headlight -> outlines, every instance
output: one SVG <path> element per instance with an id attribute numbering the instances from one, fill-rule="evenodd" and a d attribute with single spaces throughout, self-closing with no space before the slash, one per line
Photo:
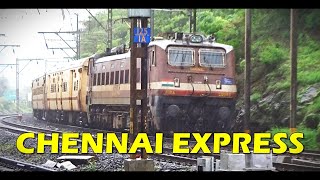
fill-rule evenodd
<path id="1" fill-rule="evenodd" d="M 221 81 L 220 80 L 216 80 L 216 89 L 221 89 Z"/>
<path id="2" fill-rule="evenodd" d="M 176 87 L 180 87 L 180 82 L 179 78 L 174 78 L 174 86 Z"/>
<path id="3" fill-rule="evenodd" d="M 190 42 L 195 43 L 199 43 L 203 42 L 203 39 L 201 35 L 194 35 L 190 36 Z"/>

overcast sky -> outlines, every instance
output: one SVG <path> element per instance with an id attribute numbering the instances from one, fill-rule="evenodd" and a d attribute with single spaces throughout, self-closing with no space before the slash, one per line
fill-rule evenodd
<path id="1" fill-rule="evenodd" d="M 79 14 L 79 27 L 81 30 L 81 22 L 87 20 L 90 15 L 85 9 L 0 9 L 0 34 L 5 34 L 5 36 L 0 35 L 0 45 L 20 45 L 20 47 L 8 47 L 4 48 L 0 46 L 0 64 L 15 64 L 16 58 L 22 59 L 31 58 L 48 58 L 48 61 L 61 61 L 57 63 L 61 65 L 62 61 L 66 61 L 64 57 L 76 55 L 72 50 L 66 50 L 66 52 L 59 50 L 48 50 L 46 46 L 45 37 L 47 40 L 47 45 L 49 48 L 64 47 L 69 47 L 62 41 L 56 41 L 60 38 L 54 34 L 40 34 L 37 32 L 68 31 L 76 31 L 76 17 L 75 13 Z M 20 72 L 20 87 L 27 86 L 31 86 L 31 80 L 37 77 L 44 72 L 44 61 L 19 61 Z M 8 66 L 0 65 L 0 77 L 5 77 L 10 78 L 10 86 L 15 89 L 15 78 L 16 66 Z M 76 37 L 70 34 L 62 34 L 62 38 L 66 40 L 71 46 L 75 47 L 75 41 L 71 41 Z M 107 10 L 105 9 L 87 9 L 94 15 L 98 12 Z M 57 64 L 56 62 L 48 62 L 47 67 L 49 68 Z"/>

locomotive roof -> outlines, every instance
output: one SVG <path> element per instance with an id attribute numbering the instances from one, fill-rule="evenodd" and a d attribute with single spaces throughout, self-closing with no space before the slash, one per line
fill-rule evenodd
<path id="1" fill-rule="evenodd" d="M 170 45 L 187 45 L 187 41 L 176 40 L 172 40 L 162 39 L 164 40 L 159 40 L 153 41 L 149 43 L 149 46 L 156 45 L 165 50 Z M 189 42 L 189 44 L 188 45 L 195 46 L 215 47 L 220 47 L 225 49 L 227 54 L 229 52 L 234 48 L 232 46 L 224 44 L 214 42 L 210 43 L 211 42 L 194 43 Z"/>
<path id="2" fill-rule="evenodd" d="M 186 45 L 188 44 L 184 41 L 165 40 L 158 40 L 150 42 L 148 46 L 151 46 L 156 45 L 165 50 L 170 45 Z M 208 42 L 198 43 L 191 43 L 190 41 L 189 45 L 193 46 L 208 47 L 215 47 L 224 48 L 226 51 L 226 53 L 230 52 L 233 48 L 232 46 L 224 44 L 214 42 L 212 43 Z M 130 49 L 128 52 L 121 54 L 106 56 L 99 58 L 95 61 L 95 63 L 99 63 L 102 62 L 115 60 L 122 59 L 130 58 Z"/>

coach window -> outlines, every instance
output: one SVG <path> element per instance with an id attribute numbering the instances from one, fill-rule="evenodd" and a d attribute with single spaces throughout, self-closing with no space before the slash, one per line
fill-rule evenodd
<path id="1" fill-rule="evenodd" d="M 124 82 L 124 70 L 121 70 L 120 73 L 120 84 L 123 84 Z"/>
<path id="2" fill-rule="evenodd" d="M 98 73 L 98 77 L 97 84 L 98 86 L 101 85 L 101 73 Z"/>
<path id="3" fill-rule="evenodd" d="M 110 84 L 114 84 L 114 72 L 111 72 L 110 80 Z"/>
<path id="4" fill-rule="evenodd" d="M 77 79 L 76 84 L 76 90 L 80 89 L 79 88 L 79 83 Z"/>
<path id="5" fill-rule="evenodd" d="M 111 64 L 111 69 L 115 68 L 114 67 L 114 64 Z"/>
<path id="6" fill-rule="evenodd" d="M 105 85 L 105 73 L 102 73 L 102 80 L 101 85 Z"/>
<path id="7" fill-rule="evenodd" d="M 120 65 L 120 67 L 124 67 L 124 62 L 121 62 Z"/>
<path id="8" fill-rule="evenodd" d="M 106 85 L 109 85 L 109 72 L 106 72 Z"/>
<path id="9" fill-rule="evenodd" d="M 128 83 L 129 83 L 129 70 L 125 70 L 125 84 Z"/>
<path id="10" fill-rule="evenodd" d="M 96 82 L 97 78 L 97 74 L 95 72 L 93 80 L 93 86 L 96 86 L 98 84 Z"/>
<path id="11" fill-rule="evenodd" d="M 115 84 L 119 84 L 119 71 L 116 71 L 115 76 Z"/>

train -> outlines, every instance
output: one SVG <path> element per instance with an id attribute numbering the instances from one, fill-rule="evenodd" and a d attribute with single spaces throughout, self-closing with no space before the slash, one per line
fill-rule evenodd
<path id="1" fill-rule="evenodd" d="M 161 37 L 154 37 L 147 47 L 148 74 L 147 101 L 148 116 L 146 124 L 147 132 L 162 132 L 166 133 L 179 132 L 198 132 L 229 131 L 234 120 L 237 88 L 235 80 L 235 55 L 233 46 L 216 42 L 213 36 L 205 36 L 200 34 L 182 33 L 175 33 L 167 38 Z M 118 130 L 128 130 L 130 125 L 130 48 L 119 46 L 100 54 L 72 61 L 68 65 L 61 68 L 52 70 L 32 81 L 32 102 L 33 114 L 35 118 L 55 122 L 95 128 Z M 141 58 L 137 63 L 137 77 L 136 81 L 137 89 L 141 89 Z M 137 101 L 137 112 L 141 112 L 141 102 Z"/>

